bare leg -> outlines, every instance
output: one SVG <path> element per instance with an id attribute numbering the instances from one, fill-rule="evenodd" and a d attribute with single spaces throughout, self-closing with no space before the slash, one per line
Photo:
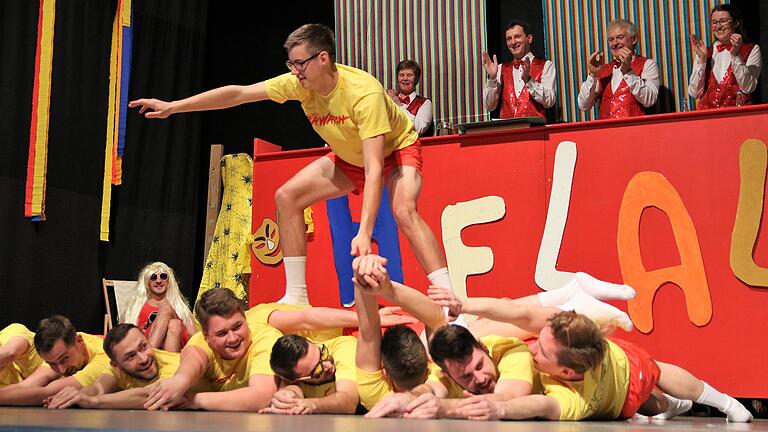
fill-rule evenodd
<path id="1" fill-rule="evenodd" d="M 402 166 L 399 170 L 392 172 L 386 180 L 386 185 L 389 191 L 392 210 L 399 227 L 408 239 L 416 257 L 423 270 L 428 274 L 436 270 L 446 267 L 446 261 L 442 250 L 429 226 L 422 219 L 417 210 L 417 201 L 422 187 L 422 179 L 416 168 L 409 166 Z"/>
<path id="2" fill-rule="evenodd" d="M 304 209 L 316 202 L 344 195 L 353 190 L 354 186 L 344 173 L 336 168 L 329 158 L 323 157 L 314 161 L 301 170 L 290 179 L 276 191 L 275 200 L 278 216 L 278 225 L 280 232 L 280 241 L 284 256 L 284 265 L 286 273 L 286 295 L 278 302 L 294 304 L 308 304 L 306 289 L 305 274 L 306 243 L 304 217 Z"/>
<path id="3" fill-rule="evenodd" d="M 151 346 L 159 349 L 163 349 L 169 324 L 172 318 L 169 314 L 157 312 L 157 315 L 150 329 L 148 337 Z"/>
<path id="4" fill-rule="evenodd" d="M 647 416 L 654 416 L 663 413 L 668 410 L 669 406 L 667 399 L 664 396 L 662 392 L 657 389 L 653 389 L 651 394 L 648 400 L 645 401 L 640 407 L 637 412 L 642 415 Z"/>
<path id="5" fill-rule="evenodd" d="M 694 376 L 686 370 L 678 366 L 656 361 L 661 370 L 658 386 L 665 392 L 679 399 L 687 399 L 711 406 L 726 414 L 729 421 L 736 422 L 748 422 L 752 420 L 752 415 L 746 408 L 733 398 L 716 390 Z"/>
<path id="6" fill-rule="evenodd" d="M 168 330 L 166 334 L 165 342 L 163 348 L 165 351 L 172 352 L 180 352 L 182 347 L 181 342 L 183 325 L 180 319 L 172 319 L 168 324 Z"/>

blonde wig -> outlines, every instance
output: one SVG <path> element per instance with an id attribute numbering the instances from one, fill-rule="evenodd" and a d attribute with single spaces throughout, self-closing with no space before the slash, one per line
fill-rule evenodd
<path id="1" fill-rule="evenodd" d="M 175 274 L 171 268 L 166 264 L 162 262 L 155 262 L 145 266 L 138 275 L 135 296 L 120 318 L 120 322 L 136 324 L 141 310 L 148 299 L 150 289 L 149 288 L 150 279 L 153 274 L 166 273 L 168 277 L 166 293 L 166 299 L 183 323 L 186 328 L 194 327 L 193 317 L 187 301 L 180 292 Z"/>

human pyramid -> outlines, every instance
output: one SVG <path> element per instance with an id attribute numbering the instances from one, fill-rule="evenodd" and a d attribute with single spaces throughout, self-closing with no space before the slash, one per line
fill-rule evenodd
<path id="1" fill-rule="evenodd" d="M 315 130 L 327 141 L 333 151 L 309 164 L 275 192 L 286 275 L 286 295 L 277 303 L 261 304 L 247 310 L 228 288 L 215 288 L 204 293 L 193 308 L 201 330 L 195 333 L 189 322 L 190 311 L 179 294 L 172 270 L 160 262 L 142 269 L 131 314 L 103 338 L 78 332 L 66 317 L 55 315 L 42 320 L 34 333 L 17 323 L 0 331 L 0 405 L 164 410 L 191 409 L 288 414 L 351 414 L 367 410 L 368 417 L 579 420 L 622 419 L 638 414 L 667 419 L 689 409 L 693 401 L 717 408 L 732 422 L 750 422 L 753 416 L 734 398 L 721 393 L 680 367 L 654 360 L 639 347 L 608 335 L 618 326 L 629 332 L 633 325 L 626 313 L 600 300 L 629 300 L 636 295 L 631 287 L 601 281 L 579 272 L 562 288 L 517 299 L 459 298 L 453 294 L 444 257 L 432 232 L 415 207 L 421 188 L 421 146 L 412 121 L 369 73 L 336 63 L 334 33 L 322 25 L 308 24 L 294 31 L 286 41 L 289 73 L 250 86 L 226 86 L 173 102 L 142 98 L 130 103 L 148 118 L 164 118 L 176 113 L 226 108 L 248 102 L 299 100 Z M 306 261 L 303 209 L 318 201 L 358 190 L 364 194 L 358 233 L 352 241 L 356 311 L 309 306 L 305 279 Z M 430 283 L 427 294 L 389 279 L 385 258 L 372 254 L 371 234 L 385 184 L 397 224 L 408 240 Z M 410 314 L 406 316 L 379 307 L 379 296 Z M 406 324 L 423 322 L 426 342 Z M 357 328 L 357 336 L 343 334 L 349 328 Z M 468 321 L 464 314 L 480 317 Z"/>

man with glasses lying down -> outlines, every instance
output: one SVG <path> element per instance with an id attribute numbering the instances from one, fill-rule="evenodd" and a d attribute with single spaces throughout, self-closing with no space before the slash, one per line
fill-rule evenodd
<path id="1" fill-rule="evenodd" d="M 340 336 L 320 343 L 298 335 L 285 335 L 278 339 L 273 346 L 270 361 L 273 371 L 283 379 L 283 387 L 272 396 L 271 406 L 259 411 L 263 413 L 286 414 L 350 414 L 355 413 L 359 401 L 355 360 L 357 340 L 351 336 Z"/>
<path id="2" fill-rule="evenodd" d="M 225 86 L 177 101 L 167 102 L 154 99 L 141 99 L 130 102 L 129 107 L 140 107 L 146 118 L 165 118 L 176 113 L 220 109 L 268 99 L 281 103 L 290 100 L 298 100 L 313 128 L 331 146 L 332 152 L 314 161 L 300 171 L 277 190 L 275 196 L 286 277 L 286 292 L 280 303 L 309 304 L 305 277 L 306 251 L 304 209 L 314 203 L 353 192 L 363 192 L 359 231 L 350 243 L 350 253 L 356 257 L 371 253 L 371 237 L 384 185 L 388 188 L 392 212 L 432 285 L 450 289 L 446 260 L 431 230 L 419 215 L 416 204 L 421 188 L 421 146 L 413 123 L 399 106 L 387 94 L 377 79 L 364 71 L 335 63 L 335 36 L 327 26 L 308 23 L 291 33 L 284 44 L 288 52 L 287 66 L 290 72 L 266 81 L 246 86 Z"/>

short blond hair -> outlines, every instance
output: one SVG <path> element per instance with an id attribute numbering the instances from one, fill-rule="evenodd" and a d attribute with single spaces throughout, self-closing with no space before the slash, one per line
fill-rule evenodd
<path id="1" fill-rule="evenodd" d="M 573 311 L 564 311 L 554 315 L 548 320 L 553 336 L 563 347 L 557 352 L 557 359 L 560 366 L 571 368 L 577 373 L 581 374 L 597 366 L 602 362 L 608 347 L 605 337 L 596 323 L 589 318 Z"/>
<path id="2" fill-rule="evenodd" d="M 315 53 L 323 51 L 327 52 L 332 62 L 335 62 L 336 52 L 335 36 L 333 31 L 325 25 L 321 24 L 305 24 L 292 32 L 285 41 L 284 47 L 287 51 L 298 45 L 305 44 L 309 50 Z"/>

